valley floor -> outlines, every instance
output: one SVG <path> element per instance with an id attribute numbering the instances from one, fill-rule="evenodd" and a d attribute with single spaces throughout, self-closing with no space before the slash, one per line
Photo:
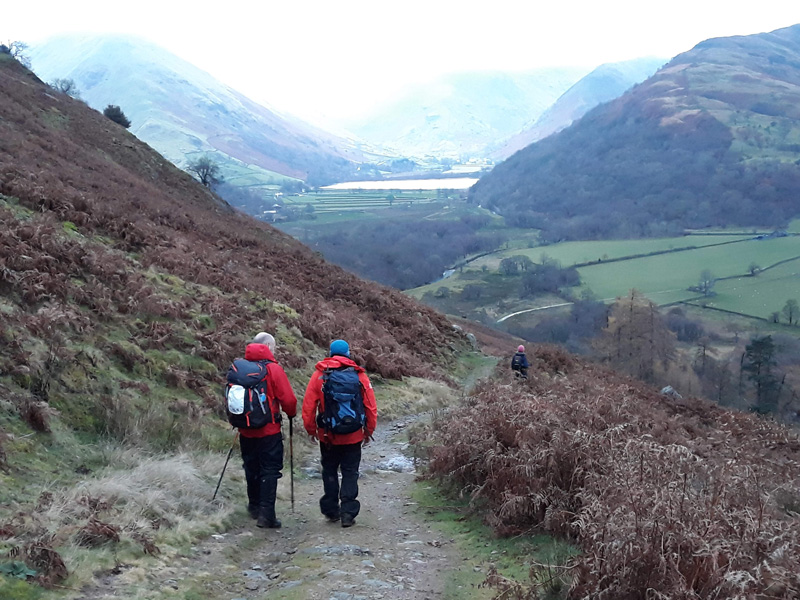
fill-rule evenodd
<path id="1" fill-rule="evenodd" d="M 412 500 L 412 491 L 416 485 L 412 462 L 403 453 L 407 445 L 401 435 L 413 418 L 378 428 L 375 441 L 363 451 L 360 484 L 361 512 L 354 527 L 346 529 L 326 521 L 319 512 L 318 501 L 322 486 L 317 474 L 318 458 L 315 454 L 298 470 L 312 475 L 295 479 L 295 511 L 291 513 L 288 472 L 282 478 L 277 509 L 284 528 L 277 530 L 259 530 L 251 520 L 225 534 L 214 535 L 193 547 L 187 555 L 159 561 L 152 569 L 120 566 L 111 572 L 97 574 L 94 585 L 86 588 L 76 597 L 85 600 L 103 600 L 111 598 L 164 598 L 244 600 L 266 598 L 323 600 L 396 599 L 419 599 L 448 597 L 445 587 L 458 588 L 447 575 L 467 566 L 452 539 L 446 539 L 430 525 Z M 455 597 L 475 597 L 466 589 Z M 477 574 L 484 568 L 477 564 L 469 569 Z M 228 468 L 239 468 L 234 456 Z M 243 481 L 241 493 L 244 502 Z"/>

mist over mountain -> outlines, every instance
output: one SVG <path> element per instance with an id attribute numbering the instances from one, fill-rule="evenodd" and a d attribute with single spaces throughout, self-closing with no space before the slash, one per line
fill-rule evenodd
<path id="1" fill-rule="evenodd" d="M 34 70 L 44 80 L 50 82 L 57 78 L 74 80 L 83 99 L 92 107 L 101 110 L 109 104 L 119 105 L 132 122 L 131 131 L 177 165 L 184 166 L 190 158 L 211 151 L 232 183 L 249 184 L 248 177 L 263 182 L 288 177 L 323 183 L 349 178 L 364 157 L 352 142 L 337 137 L 290 117 L 282 116 L 242 95 L 201 70 L 156 45 L 135 37 L 103 35 L 69 35 L 52 38 L 29 49 Z"/>
<path id="2" fill-rule="evenodd" d="M 800 25 L 763 34 L 712 39 L 673 59 L 652 77 L 612 102 L 599 106 L 564 131 L 525 148 L 501 164 L 472 188 L 470 199 L 503 214 L 514 224 L 542 229 L 547 240 L 666 234 L 690 227 L 733 225 L 782 226 L 800 210 Z"/>
<path id="3" fill-rule="evenodd" d="M 643 81 L 653 74 L 668 61 L 662 58 L 646 57 L 615 63 L 608 63 L 600 66 L 577 82 L 540 115 L 533 124 L 507 141 L 496 151 L 491 154 L 492 158 L 503 160 L 525 147 L 565 128 L 599 104 L 612 100 L 620 96 L 634 85 Z"/>
<path id="4" fill-rule="evenodd" d="M 525 125 L 533 121 L 572 85 L 589 71 L 585 68 L 543 68 L 525 72 L 472 72 L 446 75 L 433 82 L 412 88 L 405 95 L 367 117 L 347 124 L 348 129 L 373 145 L 409 156 L 435 155 L 440 157 L 465 158 L 484 155 L 486 147 L 519 132 Z"/>

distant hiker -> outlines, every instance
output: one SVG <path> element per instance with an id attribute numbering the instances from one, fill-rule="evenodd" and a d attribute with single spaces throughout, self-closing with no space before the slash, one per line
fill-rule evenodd
<path id="1" fill-rule="evenodd" d="M 519 345 L 517 351 L 514 355 L 511 362 L 511 368 L 514 372 L 516 376 L 527 380 L 527 375 L 529 364 L 525 353 L 525 349 L 523 345 Z"/>
<path id="2" fill-rule="evenodd" d="M 250 516 L 257 520 L 257 527 L 280 528 L 282 523 L 276 518 L 275 505 L 278 480 L 282 475 L 283 459 L 283 441 L 281 431 L 281 409 L 291 420 L 296 415 L 297 401 L 283 368 L 274 359 L 275 339 L 270 333 L 260 332 L 246 347 L 244 359 L 235 359 L 229 370 L 226 394 L 229 422 L 239 428 L 241 452 L 246 479 L 248 500 L 247 510 Z"/>
<path id="3" fill-rule="evenodd" d="M 320 443 L 323 486 L 324 493 L 320 500 L 321 513 L 332 522 L 341 521 L 341 527 L 350 527 L 359 513 L 358 482 L 362 443 L 368 444 L 377 424 L 377 407 L 373 389 L 366 372 L 351 359 L 349 345 L 345 340 L 334 340 L 330 346 L 330 357 L 318 362 L 305 392 L 302 410 L 304 426 L 308 433 Z M 339 470 L 341 470 L 341 489 L 339 482 Z"/>

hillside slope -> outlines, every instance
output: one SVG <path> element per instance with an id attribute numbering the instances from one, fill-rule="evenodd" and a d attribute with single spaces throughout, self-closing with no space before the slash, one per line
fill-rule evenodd
<path id="1" fill-rule="evenodd" d="M 516 133 L 537 117 L 565 91 L 586 73 L 587 69 L 571 68 L 552 68 L 519 73 L 495 72 L 472 72 L 447 75 L 431 83 L 416 87 L 395 102 L 358 121 L 347 124 L 349 130 L 378 147 L 388 148 L 407 156 L 433 156 L 465 159 L 484 155 L 487 147 Z"/>
<path id="2" fill-rule="evenodd" d="M 511 381 L 498 371 L 495 378 L 482 380 L 458 409 L 459 419 L 439 419 L 436 434 L 425 439 L 432 446 L 430 470 L 455 495 L 467 497 L 501 535 L 547 532 L 573 541 L 582 551 L 569 559 L 569 566 L 534 565 L 531 594 L 499 576 L 488 579 L 506 593 L 501 597 L 538 598 L 543 586 L 571 600 L 598 598 L 743 599 L 796 599 L 800 593 L 800 514 L 798 510 L 800 495 L 800 439 L 796 431 L 751 414 L 726 410 L 708 402 L 667 396 L 552 347 L 536 346 L 530 354 L 531 367 L 528 381 Z"/>
<path id="3" fill-rule="evenodd" d="M 285 234 L 237 212 L 123 128 L 80 102 L 55 92 L 9 56 L 0 53 L 0 530 L 0 598 L 41 598 L 41 591 L 22 580 L 32 578 L 45 587 L 66 586 L 70 597 L 88 597 L 72 591 L 113 571 L 122 562 L 145 561 L 163 551 L 166 563 L 185 553 L 192 540 L 234 527 L 245 488 L 238 483 L 211 497 L 232 434 L 222 415 L 221 389 L 227 367 L 257 331 L 275 333 L 278 361 L 284 366 L 298 397 L 333 338 L 350 341 L 353 357 L 367 368 L 381 402 L 381 420 L 410 412 L 423 403 L 435 404 L 450 395 L 447 386 L 460 351 L 469 349 L 468 338 L 440 315 L 391 289 L 365 282 L 326 261 Z M 295 428 L 294 450 L 299 458 L 313 448 Z M 241 469 L 229 468 L 229 478 L 241 477 Z"/>
<path id="4" fill-rule="evenodd" d="M 572 86 L 538 117 L 533 125 L 514 136 L 491 155 L 493 159 L 504 160 L 519 150 L 567 127 L 597 105 L 617 98 L 633 86 L 648 78 L 667 61 L 659 58 L 640 58 L 617 63 L 610 63 L 599 66 Z"/>
<path id="5" fill-rule="evenodd" d="M 522 150 L 500 165 L 471 189 L 471 200 L 498 210 L 520 225 L 545 229 L 546 239 L 585 238 L 663 234 L 683 228 L 716 225 L 750 225 L 781 226 L 800 211 L 800 168 L 797 164 L 800 138 L 800 25 L 765 34 L 708 40 L 672 60 L 654 76 L 616 100 L 596 108 L 566 130 Z"/>
<path id="6" fill-rule="evenodd" d="M 354 161 L 360 162 L 364 156 L 351 143 L 296 120 L 279 115 L 219 82 L 208 74 L 157 46 L 138 38 L 121 36 L 71 36 L 54 37 L 30 49 L 33 68 L 42 79 L 49 82 L 59 78 L 74 80 L 84 100 L 100 111 L 109 104 L 120 105 L 132 123 L 131 131 L 176 164 L 183 167 L 197 153 L 214 152 L 232 183 L 247 183 L 248 169 L 263 180 L 275 174 L 322 183 L 328 183 L 349 177 L 355 170 Z"/>
<path id="7" fill-rule="evenodd" d="M 431 375 L 460 338 L 442 316 L 389 289 L 363 281 L 328 263 L 288 236 L 233 211 L 122 128 L 81 103 L 54 93 L 10 58 L 0 62 L 0 190 L 3 227 L 0 236 L 2 308 L 0 322 L 6 343 L 0 350 L 3 372 L 37 373 L 46 359 L 48 337 L 59 335 L 68 353 L 78 353 L 85 340 L 106 337 L 104 362 L 119 358 L 129 371 L 155 361 L 180 378 L 191 378 L 193 387 L 215 396 L 219 373 L 253 330 L 277 330 L 283 340 L 282 358 L 290 366 L 301 367 L 315 344 L 324 348 L 334 337 L 347 337 L 369 370 L 391 378 L 406 374 Z M 198 369 L 146 358 L 150 349 L 179 351 L 197 361 Z M 71 369 L 86 368 L 87 357 L 77 360 Z"/>

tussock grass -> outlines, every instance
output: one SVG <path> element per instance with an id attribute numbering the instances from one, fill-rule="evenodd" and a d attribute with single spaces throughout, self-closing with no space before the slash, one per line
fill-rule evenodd
<path id="1" fill-rule="evenodd" d="M 402 384 L 373 381 L 378 402 L 379 417 L 381 421 L 392 420 L 400 417 L 442 408 L 452 404 L 457 398 L 458 392 L 440 382 L 412 377 L 407 377 Z"/>
<path id="2" fill-rule="evenodd" d="M 195 519 L 199 516 L 215 514 L 221 509 L 218 504 L 212 503 L 208 479 L 217 468 L 218 457 L 203 456 L 199 458 L 186 454 L 162 457 L 147 457 L 128 449 L 120 448 L 115 450 L 110 464 L 115 465 L 98 478 L 86 480 L 59 494 L 45 515 L 54 522 L 64 521 L 64 517 L 74 512 L 74 507 L 81 505 L 81 498 L 100 498 L 120 511 L 118 520 L 129 522 L 138 522 L 142 519 L 152 522 L 154 518 L 163 517 L 174 523 L 187 515 Z"/>
<path id="3" fill-rule="evenodd" d="M 67 487 L 42 489 L 35 506 L 19 512 L 10 524 L 13 534 L 5 543 L 11 548 L 45 547 L 56 552 L 69 570 L 71 584 L 89 582 L 97 568 L 109 568 L 120 561 L 136 564 L 143 561 L 147 555 L 175 556 L 200 537 L 225 529 L 234 511 L 234 504 L 226 499 L 226 489 L 221 489 L 216 501 L 212 501 L 216 479 L 223 463 L 220 455 L 202 454 L 148 455 L 131 447 L 107 446 L 105 453 L 109 466 L 94 476 Z"/>

